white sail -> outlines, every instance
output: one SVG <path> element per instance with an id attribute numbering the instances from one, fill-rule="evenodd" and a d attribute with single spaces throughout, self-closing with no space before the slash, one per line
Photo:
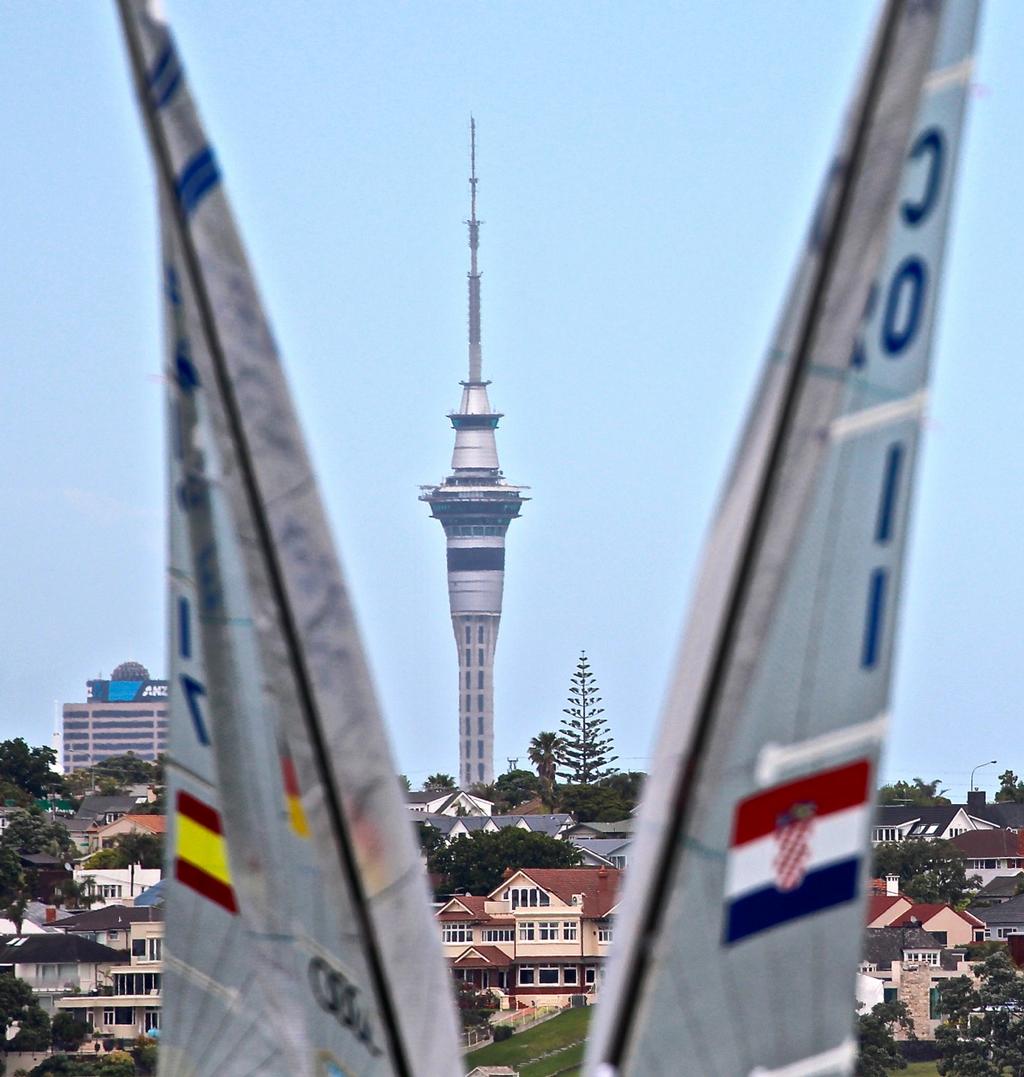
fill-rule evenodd
<path id="1" fill-rule="evenodd" d="M 120 0 L 120 13 L 158 176 L 161 214 L 169 392 L 171 721 L 169 775 L 169 881 L 160 1067 L 163 1077 L 264 1074 L 303 1077 L 446 1077 L 460 1072 L 450 985 L 427 899 L 426 883 L 368 675 L 355 621 L 275 347 L 226 201 L 219 169 L 183 80 L 181 63 L 166 25 L 143 0 Z"/>
<path id="2" fill-rule="evenodd" d="M 857 1054 L 852 1032 L 875 775 L 888 703 L 896 609 L 941 266 L 977 11 L 974 0 L 895 0 L 887 4 L 711 531 L 638 825 L 608 978 L 589 1045 L 586 1073 L 627 1077 L 847 1074 Z"/>

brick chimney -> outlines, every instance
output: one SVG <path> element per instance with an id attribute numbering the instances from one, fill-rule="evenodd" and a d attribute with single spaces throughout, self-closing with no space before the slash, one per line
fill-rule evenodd
<path id="1" fill-rule="evenodd" d="M 984 807 L 986 804 L 986 790 L 970 790 L 967 794 L 967 808 L 978 807 Z"/>
<path id="2" fill-rule="evenodd" d="M 45 911 L 45 923 L 50 924 L 55 923 L 57 916 L 57 909 L 53 906 L 46 906 Z"/>

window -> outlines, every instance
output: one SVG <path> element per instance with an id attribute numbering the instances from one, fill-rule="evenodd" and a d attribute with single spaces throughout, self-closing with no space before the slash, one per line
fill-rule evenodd
<path id="1" fill-rule="evenodd" d="M 473 933 L 472 928 L 465 924 L 444 924 L 442 931 L 443 942 L 447 944 L 460 943 L 469 943 L 473 942 Z"/>
<path id="2" fill-rule="evenodd" d="M 584 983 L 587 985 L 593 985 L 596 981 L 596 967 L 592 966 L 589 966 L 584 969 Z"/>
<path id="3" fill-rule="evenodd" d="M 118 1025 L 129 1025 L 133 1023 L 134 1019 L 134 1007 L 115 1007 L 103 1010 L 103 1022 L 105 1026 Z"/>
<path id="4" fill-rule="evenodd" d="M 100 884 L 97 888 L 100 897 L 105 898 L 114 898 L 122 896 L 122 886 L 119 884 Z"/>
<path id="5" fill-rule="evenodd" d="M 484 731 L 484 719 L 483 715 L 478 715 L 478 734 L 483 735 Z"/>
<path id="6" fill-rule="evenodd" d="M 569 966 L 562 969 L 563 983 L 567 985 L 578 985 L 578 969 L 574 966 Z"/>
<path id="7" fill-rule="evenodd" d="M 103 1010 L 103 1025 L 108 1026 L 114 1024 L 114 1009 L 110 1008 Z"/>
<path id="8" fill-rule="evenodd" d="M 898 1001 L 898 989 L 891 986 L 885 986 L 883 989 L 883 1001 L 887 1004 Z"/>
<path id="9" fill-rule="evenodd" d="M 162 938 L 158 937 L 152 937 L 148 939 L 148 959 L 151 961 L 158 961 L 162 960 Z"/>
<path id="10" fill-rule="evenodd" d="M 942 946 L 946 946 L 948 941 L 947 936 L 947 932 L 943 931 L 933 931 L 929 931 Z"/>
<path id="11" fill-rule="evenodd" d="M 468 713 L 471 709 L 471 696 L 467 694 L 465 697 L 465 709 Z"/>
<path id="12" fill-rule="evenodd" d="M 468 624 L 465 627 L 465 641 L 467 644 L 471 643 L 471 628 Z"/>
<path id="13" fill-rule="evenodd" d="M 468 690 L 471 686 L 471 673 L 467 670 L 465 674 L 465 686 Z"/>
<path id="14" fill-rule="evenodd" d="M 541 921 L 538 923 L 539 941 L 557 941 L 559 938 L 559 922 L 555 921 Z"/>
<path id="15" fill-rule="evenodd" d="M 894 827 L 875 827 L 873 834 L 873 841 L 880 842 L 895 841 L 899 840 L 899 829 Z"/>
<path id="16" fill-rule="evenodd" d="M 566 941 L 575 941 L 577 938 L 577 923 L 574 921 L 562 922 L 563 933 L 562 938 Z"/>
<path id="17" fill-rule="evenodd" d="M 467 667 L 472 665 L 471 656 L 471 648 L 467 647 L 465 650 L 465 664 Z"/>
<path id="18" fill-rule="evenodd" d="M 518 970 L 518 983 L 521 985 L 531 985 L 535 983 L 534 975 L 535 969 L 531 966 L 520 966 Z"/>
<path id="19" fill-rule="evenodd" d="M 603 926 L 599 926 L 598 931 L 598 941 L 601 943 L 609 943 L 613 941 L 613 927 L 609 924 Z"/>
<path id="20" fill-rule="evenodd" d="M 522 888 L 511 888 L 504 896 L 511 901 L 511 908 L 545 906 L 550 905 L 550 896 L 545 892 L 536 888 Z"/>
<path id="21" fill-rule="evenodd" d="M 484 755 L 484 742 L 482 739 L 478 741 L 478 759 L 482 759 Z"/>
<path id="22" fill-rule="evenodd" d="M 484 674 L 482 670 L 478 672 L 477 688 L 481 690 L 484 686 Z"/>
<path id="23" fill-rule="evenodd" d="M 145 1012 L 145 1028 L 147 1031 L 155 1029 L 159 1030 L 161 1026 L 160 1022 L 161 1012 L 159 1008 L 147 1008 Z"/>
<path id="24" fill-rule="evenodd" d="M 926 964 L 936 966 L 939 964 L 939 954 L 935 951 L 924 951 L 920 952 L 904 951 L 904 962 L 909 963 Z"/>
<path id="25" fill-rule="evenodd" d="M 559 969 L 555 966 L 540 966 L 538 973 L 538 982 L 542 985 L 557 985 L 559 982 Z"/>
<path id="26" fill-rule="evenodd" d="M 133 939 L 131 946 L 131 953 L 133 957 L 144 957 L 146 952 L 146 939 Z"/>
<path id="27" fill-rule="evenodd" d="M 481 762 L 477 767 L 478 773 L 478 779 L 482 782 L 484 779 L 484 766 Z"/>
<path id="28" fill-rule="evenodd" d="M 503 942 L 513 942 L 514 932 L 512 928 L 504 928 L 498 929 L 492 928 L 490 929 L 484 929 L 482 935 L 482 941 L 486 943 Z"/>
<path id="29" fill-rule="evenodd" d="M 478 648 L 478 665 L 483 666 L 484 662 L 484 653 L 482 648 Z"/>
<path id="30" fill-rule="evenodd" d="M 535 937 L 535 922 L 524 921 L 519 923 L 519 941 L 534 941 Z"/>

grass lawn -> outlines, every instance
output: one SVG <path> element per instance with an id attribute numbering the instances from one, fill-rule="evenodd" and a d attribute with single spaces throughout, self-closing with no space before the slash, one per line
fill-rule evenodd
<path id="1" fill-rule="evenodd" d="M 934 1062 L 917 1062 L 908 1064 L 907 1069 L 892 1071 L 895 1074 L 899 1074 L 903 1077 L 937 1077 L 938 1071 Z"/>
<path id="2" fill-rule="evenodd" d="M 553 1018 L 523 1032 L 513 1035 L 509 1040 L 489 1045 L 469 1053 L 464 1057 L 467 1070 L 480 1065 L 502 1065 L 522 1067 L 522 1077 L 547 1077 L 566 1067 L 579 1064 L 582 1060 L 583 1044 L 563 1050 L 558 1050 L 585 1038 L 591 1014 L 589 1006 L 567 1010 Z M 559 1052 L 528 1066 L 522 1066 L 526 1061 L 554 1051 Z"/>

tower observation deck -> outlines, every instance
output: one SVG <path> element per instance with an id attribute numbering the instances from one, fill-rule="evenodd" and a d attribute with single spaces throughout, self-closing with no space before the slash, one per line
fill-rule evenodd
<path id="1" fill-rule="evenodd" d="M 423 486 L 421 496 L 445 530 L 447 549 L 447 573 L 451 616 L 458 656 L 459 683 L 459 781 L 463 786 L 494 781 L 493 751 L 494 729 L 493 684 L 494 656 L 502 605 L 506 532 L 510 521 L 518 516 L 523 502 L 523 488 L 507 484 L 498 465 L 495 432 L 502 414 L 492 411 L 482 373 L 480 322 L 479 222 L 476 214 L 475 125 L 471 119 L 471 215 L 468 221 L 470 254 L 469 291 L 469 375 L 463 386 L 460 408 L 448 416 L 456 433 L 451 474 L 436 486 Z"/>

